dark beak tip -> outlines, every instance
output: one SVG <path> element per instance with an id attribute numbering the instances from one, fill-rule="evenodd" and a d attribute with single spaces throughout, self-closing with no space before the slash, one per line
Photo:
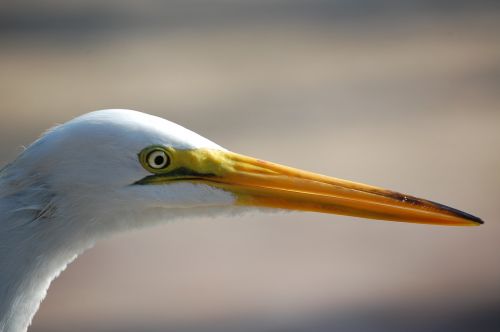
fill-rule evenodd
<path id="1" fill-rule="evenodd" d="M 484 221 L 478 217 L 460 210 L 453 208 L 449 206 L 434 202 L 430 201 L 429 202 L 431 203 L 440 210 L 444 211 L 457 217 L 468 221 L 471 222 L 474 226 L 478 226 L 484 224 Z"/>
<path id="2" fill-rule="evenodd" d="M 459 217 L 467 220 L 473 223 L 474 223 L 475 226 L 478 226 L 484 224 L 484 221 L 478 217 L 475 216 L 465 212 L 456 210 L 459 212 L 454 214 Z"/>
<path id="3" fill-rule="evenodd" d="M 462 211 L 447 207 L 447 210 L 451 212 L 458 217 L 469 221 L 473 223 L 476 227 L 477 226 L 484 224 L 484 221 L 478 217 Z"/>

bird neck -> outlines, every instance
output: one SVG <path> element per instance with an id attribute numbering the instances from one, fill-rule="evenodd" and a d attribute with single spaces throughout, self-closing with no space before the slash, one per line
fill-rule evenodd
<path id="1" fill-rule="evenodd" d="M 74 258 L 92 244 L 77 241 L 65 231 L 65 226 L 70 220 L 59 220 L 55 206 L 54 196 L 42 185 L 25 186 L 14 181 L 6 181 L 5 174 L 0 172 L 0 332 L 22 332 L 26 331 L 41 302 L 45 296 L 52 280 L 57 277 Z"/>
<path id="2" fill-rule="evenodd" d="M 66 253 L 62 251 L 57 252 L 50 248 L 45 248 L 39 245 L 32 245 L 20 236 L 13 236 L 6 242 L 2 233 L 2 249 L 0 255 L 0 332 L 15 332 L 26 331 L 41 302 L 45 296 L 52 280 L 76 257 L 76 253 Z"/>
<path id="3" fill-rule="evenodd" d="M 47 239 L 43 233 L 37 232 L 35 224 L 30 226 L 33 228 L 23 230 L 17 229 L 9 231 L 3 229 L 0 234 L 0 332 L 19 332 L 26 331 L 46 294 L 50 284 L 80 252 L 80 248 L 60 250 L 61 246 L 57 244 L 57 239 Z M 27 222 L 28 226 L 30 221 L 22 221 L 16 220 L 15 224 Z M 11 223 L 10 221 L 0 220 L 1 223 Z"/>

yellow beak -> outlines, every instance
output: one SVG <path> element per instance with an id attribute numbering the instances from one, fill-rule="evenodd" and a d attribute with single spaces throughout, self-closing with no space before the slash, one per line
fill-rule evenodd
<path id="1" fill-rule="evenodd" d="M 428 224 L 462 226 L 472 226 L 482 224 L 482 220 L 469 214 L 441 204 L 380 188 L 321 175 L 276 164 L 229 152 L 209 150 L 171 150 L 169 154 L 174 162 L 170 171 L 143 179 L 141 184 L 154 183 L 165 183 L 170 181 L 187 180 L 206 183 L 218 188 L 231 192 L 237 197 L 236 204 L 240 205 L 316 212 L 345 215 L 365 218 Z"/>

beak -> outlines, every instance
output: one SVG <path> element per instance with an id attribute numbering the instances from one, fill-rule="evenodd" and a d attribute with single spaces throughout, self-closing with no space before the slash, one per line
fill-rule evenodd
<path id="1" fill-rule="evenodd" d="M 233 193 L 236 197 L 236 205 L 317 212 L 383 220 L 428 224 L 458 226 L 472 226 L 482 224 L 482 220 L 469 214 L 441 204 L 380 188 L 321 175 L 292 168 L 225 151 L 201 150 L 186 150 L 185 153 L 198 154 L 190 156 L 192 171 L 190 176 L 182 176 L 170 180 L 183 180 L 200 181 Z"/>
<path id="2" fill-rule="evenodd" d="M 470 226 L 482 224 L 482 220 L 474 216 L 441 204 L 399 193 L 385 189 L 316 174 L 232 153 L 225 155 L 232 167 L 219 176 L 214 177 L 209 180 L 217 186 L 232 192 L 238 197 L 237 204 L 242 205 L 317 212 L 352 216 L 373 219 L 429 224 L 464 226 Z"/>

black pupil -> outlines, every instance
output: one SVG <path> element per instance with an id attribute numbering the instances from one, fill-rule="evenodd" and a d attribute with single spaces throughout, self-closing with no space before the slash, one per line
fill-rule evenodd
<path id="1" fill-rule="evenodd" d="M 165 160 L 163 156 L 159 155 L 154 158 L 154 163 L 159 166 L 163 165 L 163 164 Z"/>

